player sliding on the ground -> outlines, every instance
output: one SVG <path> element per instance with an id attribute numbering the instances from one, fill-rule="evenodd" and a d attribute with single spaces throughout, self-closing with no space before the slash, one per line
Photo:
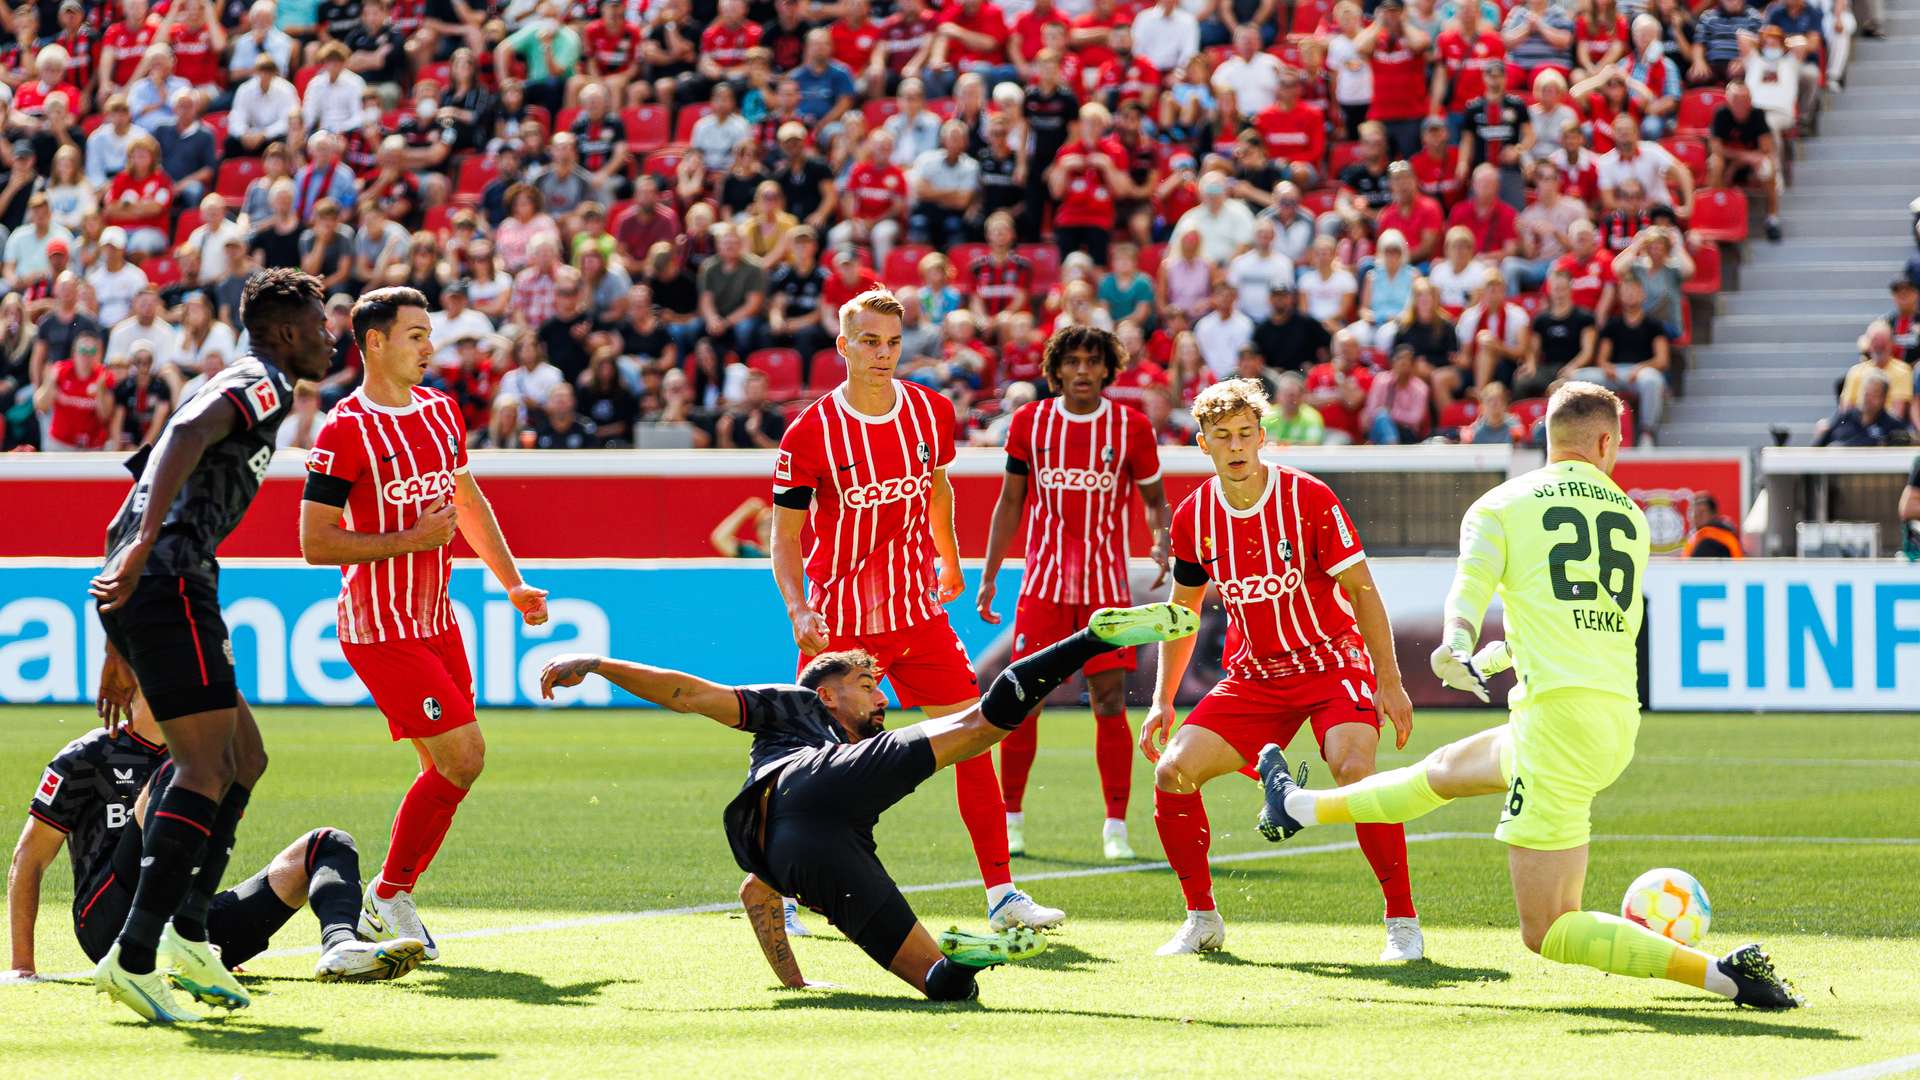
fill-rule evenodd
<path id="1" fill-rule="evenodd" d="M 806 409 L 782 436 L 773 479 L 775 517 L 770 561 L 800 652 L 797 671 L 821 653 L 859 649 L 871 655 L 903 706 L 937 717 L 964 712 L 979 699 L 974 670 L 941 605 L 957 597 L 964 587 L 953 523 L 953 494 L 945 472 L 954 455 L 955 412 L 951 401 L 931 389 L 894 378 L 902 343 L 902 305 L 889 291 L 875 287 L 840 307 L 837 349 L 846 362 L 846 381 Z M 1066 917 L 1063 911 L 1042 906 L 1015 886 L 1011 872 L 1005 806 L 989 754 L 963 760 L 953 773 L 959 810 L 972 842 L 986 892 L 990 926 L 1053 927 Z M 801 530 L 810 524 L 813 539 L 802 555 Z"/>
<path id="2" fill-rule="evenodd" d="M 1266 796 L 1259 827 L 1275 841 L 1318 823 L 1407 822 L 1460 797 L 1506 793 L 1495 836 L 1508 845 L 1509 866 L 1523 940 L 1528 948 L 1551 960 L 1628 976 L 1666 978 L 1761 1008 L 1785 1010 L 1803 1002 L 1757 943 L 1739 947 L 1718 960 L 1609 913 L 1580 910 L 1587 865 L 1591 801 L 1621 774 L 1632 758 L 1639 723 L 1636 639 L 1645 610 L 1639 588 L 1650 549 L 1645 516 L 1610 477 L 1619 449 L 1621 403 L 1608 389 L 1574 381 L 1553 394 L 1547 413 L 1549 465 L 1502 484 L 1476 501 L 1463 520 L 1457 572 L 1446 602 L 1444 639 L 1431 661 L 1444 684 L 1488 700 L 1483 676 L 1504 665 L 1508 651 L 1491 644 L 1476 657 L 1473 651 L 1486 609 L 1497 589 L 1502 599 L 1518 684 L 1510 695 L 1510 722 L 1442 747 L 1420 762 L 1332 790 L 1308 791 L 1291 779 L 1280 746 L 1265 747 L 1259 760 Z"/>
<path id="3" fill-rule="evenodd" d="M 860 650 L 822 653 L 806 664 L 796 685 L 729 687 L 676 671 L 594 656 L 556 657 L 542 672 L 542 694 L 550 698 L 555 686 L 575 686 L 593 672 L 639 697 L 679 712 L 697 713 L 752 734 L 749 779 L 724 812 L 725 831 L 739 866 L 748 872 L 740 896 L 769 963 L 784 986 L 806 985 L 788 944 L 779 897 L 789 894 L 822 914 L 878 963 L 935 1001 L 965 1000 L 976 996 L 975 970 L 1039 953 L 1045 942 L 1029 928 L 1011 928 L 984 935 L 950 930 L 936 940 L 921 924 L 877 857 L 873 830 L 879 816 L 939 770 L 986 753 L 1025 720 L 1035 705 L 1090 660 L 1115 649 L 1188 637 L 1197 629 L 1197 618 L 1186 609 L 1164 603 L 1095 611 L 1086 629 L 1005 669 L 970 708 L 890 732 L 884 726 L 886 707 L 873 657 Z"/>
<path id="4" fill-rule="evenodd" d="M 1013 656 L 1016 660 L 1044 648 L 1083 626 L 1092 609 L 1132 602 L 1128 570 L 1132 493 L 1139 491 L 1153 538 L 1152 556 L 1161 569 L 1150 589 L 1160 589 L 1167 573 L 1170 511 L 1162 484 L 1156 441 L 1145 415 L 1102 395 L 1124 365 L 1122 348 L 1112 332 L 1077 325 L 1057 331 L 1046 344 L 1043 367 L 1050 387 L 1061 396 L 1023 406 L 1012 418 L 1006 442 L 1006 472 L 989 533 L 977 604 L 981 619 L 997 625 L 1002 618 L 992 611 L 996 575 L 1020 525 L 1029 490 L 1034 494 L 1027 533 L 1025 570 L 1015 612 Z M 1133 860 L 1126 822 L 1133 762 L 1124 696 L 1126 673 L 1137 667 L 1137 651 L 1124 648 L 1091 660 L 1084 674 L 1096 721 L 1095 756 L 1106 811 L 1102 834 L 1106 859 Z M 1000 745 L 999 754 L 1011 854 L 1025 853 L 1023 799 L 1037 747 L 1038 707 L 1033 717 Z"/>
<path id="5" fill-rule="evenodd" d="M 8 886 L 12 978 L 32 978 L 36 973 L 34 933 L 43 875 L 66 844 L 74 878 L 73 934 L 89 958 L 98 962 L 107 952 L 132 903 L 143 846 L 142 831 L 176 775 L 145 701 L 135 696 L 130 721 L 114 730 L 97 729 L 68 744 L 47 766 L 28 808 L 29 817 L 14 850 Z M 322 954 L 314 973 L 322 981 L 372 981 L 399 978 L 417 966 L 425 947 L 418 939 L 371 944 L 354 935 L 360 900 L 358 853 L 352 837 L 341 829 L 317 828 L 296 839 L 255 875 L 213 896 L 206 919 L 209 942 L 219 949 L 223 963 L 234 968 L 265 949 L 272 936 L 303 906 L 309 906 L 320 925 Z"/>
<path id="6" fill-rule="evenodd" d="M 1187 919 L 1159 954 L 1170 955 L 1220 949 L 1225 925 L 1216 909 L 1208 858 L 1210 828 L 1199 788 L 1213 777 L 1247 769 L 1265 743 L 1286 743 L 1309 721 L 1323 758 L 1337 777 L 1348 783 L 1373 773 L 1383 713 L 1403 748 L 1411 731 L 1412 713 L 1394 653 L 1391 626 L 1351 519 L 1327 485 L 1299 470 L 1260 461 L 1267 396 L 1257 381 L 1236 378 L 1208 387 L 1191 408 L 1217 475 L 1188 497 L 1173 514 L 1174 602 L 1197 610 L 1211 581 L 1226 607 L 1236 642 L 1225 659 L 1226 677 L 1196 705 L 1169 741 L 1174 699 L 1193 652 L 1190 640 L 1161 648 L 1153 705 L 1141 732 L 1141 748 L 1155 764 L 1155 823 L 1186 900 Z M 1385 895 L 1386 961 L 1418 960 L 1425 948 L 1411 896 L 1404 831 L 1396 825 L 1361 827 L 1356 837 Z"/>
<path id="7" fill-rule="evenodd" d="M 368 884 L 359 929 L 369 939 L 417 938 L 427 942 L 426 959 L 438 959 L 437 946 L 419 916 L 411 895 L 445 840 L 457 810 L 483 768 L 485 744 L 475 715 L 472 676 L 447 591 L 453 559 L 448 546 L 456 529 L 495 576 L 529 627 L 547 622 L 546 592 L 524 583 L 488 501 L 469 471 L 461 411 L 449 395 L 420 386 L 433 360 L 427 299 L 413 288 L 395 287 L 367 292 L 351 310 L 352 329 L 365 363 L 365 384 L 334 407 L 310 451 L 300 522 L 300 546 L 308 564 L 342 566 L 337 626 L 341 650 L 387 720 L 393 740 L 411 740 L 422 768 L 399 805 L 381 874 Z"/>
<path id="8" fill-rule="evenodd" d="M 241 312 L 253 353 L 221 371 L 171 416 L 157 441 L 127 460 L 137 480 L 107 531 L 107 563 L 90 585 L 107 639 L 107 684 L 138 683 L 171 751 L 177 772 L 144 835 L 134 892 L 124 925 L 94 972 L 95 987 L 152 1022 L 198 1021 L 200 1014 L 179 1002 L 163 977 L 167 968 L 192 997 L 223 1008 L 245 1007 L 252 1000 L 207 944 L 207 912 L 225 871 L 236 828 L 266 761 L 258 726 L 236 687 L 232 648 L 218 601 L 216 549 L 250 507 L 271 462 L 279 426 L 292 409 L 293 377 L 319 379 L 326 371 L 335 342 L 326 327 L 320 280 L 294 269 L 276 268 L 257 273 L 244 288 Z"/>

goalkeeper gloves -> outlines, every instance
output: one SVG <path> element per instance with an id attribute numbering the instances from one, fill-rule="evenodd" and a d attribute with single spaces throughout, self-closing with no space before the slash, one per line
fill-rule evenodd
<path id="1" fill-rule="evenodd" d="M 1490 702 L 1486 679 L 1512 667 L 1511 654 L 1506 642 L 1497 640 L 1486 644 L 1476 653 L 1471 652 L 1473 645 L 1471 635 L 1462 627 L 1455 626 L 1430 657 L 1433 672 L 1446 687 L 1459 691 L 1471 693 L 1484 703 Z"/>

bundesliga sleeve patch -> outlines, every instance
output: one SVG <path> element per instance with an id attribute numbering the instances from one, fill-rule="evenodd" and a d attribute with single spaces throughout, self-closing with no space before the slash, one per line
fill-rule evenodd
<path id="1" fill-rule="evenodd" d="M 63 777 L 51 768 L 47 768 L 45 772 L 41 783 L 35 793 L 34 802 L 45 805 L 52 805 L 64 781 Z"/>
<path id="2" fill-rule="evenodd" d="M 281 399 L 277 390 L 270 379 L 263 379 L 248 387 L 247 395 L 256 419 L 264 419 L 278 408 Z"/>
<path id="3" fill-rule="evenodd" d="M 791 481 L 791 453 L 783 450 L 777 454 L 774 476 L 776 481 Z"/>
<path id="4" fill-rule="evenodd" d="M 306 467 L 309 471 L 321 473 L 332 473 L 335 457 L 333 450 L 314 448 L 309 450 L 306 460 Z"/>

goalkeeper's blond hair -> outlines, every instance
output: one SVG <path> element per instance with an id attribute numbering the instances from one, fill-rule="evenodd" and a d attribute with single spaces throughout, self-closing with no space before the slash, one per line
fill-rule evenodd
<path id="1" fill-rule="evenodd" d="M 1258 380 L 1246 378 L 1235 378 L 1219 382 L 1201 391 L 1196 397 L 1191 407 L 1192 416 L 1202 431 L 1225 420 L 1229 416 L 1243 409 L 1251 411 L 1256 421 L 1263 419 L 1271 406 L 1264 385 Z"/>

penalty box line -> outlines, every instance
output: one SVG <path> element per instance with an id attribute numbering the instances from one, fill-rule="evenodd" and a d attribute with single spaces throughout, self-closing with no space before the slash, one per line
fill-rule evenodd
<path id="1" fill-rule="evenodd" d="M 738 901 L 731 901 L 551 920 L 517 925 L 478 928 L 436 935 L 439 942 L 590 928 L 667 917 L 730 912 L 740 909 Z M 1920 837 L 1826 837 L 1688 834 L 1596 834 L 1591 840 L 1611 843 L 1634 842 L 1880 846 L 1920 846 Z M 1211 857 L 1212 866 L 1358 850 L 1358 841 L 1348 840 L 1311 845 L 1231 853 Z M 1019 876 L 1019 882 L 1077 879 L 1171 869 L 1166 861 L 1162 860 L 1039 872 Z M 1436 831 L 1406 834 L 1407 844 L 1468 840 L 1494 841 L 1490 832 Z M 900 886 L 904 895 L 981 887 L 977 878 Z M 318 955 L 318 945 L 266 950 L 252 959 L 262 960 Z M 90 971 L 38 977 L 37 982 L 73 981 L 92 977 Z M 32 985 L 24 982 L 5 985 Z"/>

